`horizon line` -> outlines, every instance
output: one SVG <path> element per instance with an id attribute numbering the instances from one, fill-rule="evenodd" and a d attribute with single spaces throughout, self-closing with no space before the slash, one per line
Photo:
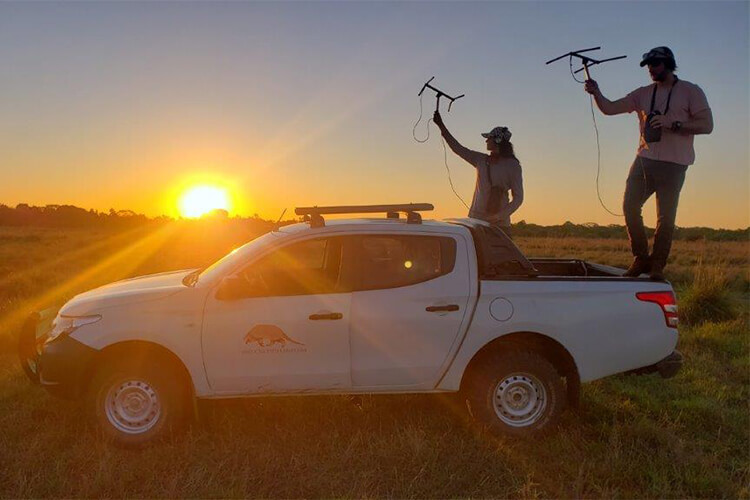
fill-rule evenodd
<path id="1" fill-rule="evenodd" d="M 23 206 L 31 208 L 69 207 L 89 213 L 93 212 L 97 214 L 107 215 L 112 212 L 116 214 L 123 212 L 128 212 L 135 216 L 140 216 L 150 220 L 162 219 L 166 218 L 174 221 L 187 220 L 197 220 L 215 218 L 208 213 L 198 217 L 194 217 L 174 216 L 165 214 L 155 215 L 149 215 L 129 209 L 117 209 L 111 208 L 107 211 L 102 211 L 95 208 L 86 208 L 70 204 L 56 204 L 34 205 L 22 202 L 12 206 L 6 203 L 0 202 L 0 210 L 4 207 L 10 210 L 18 210 L 18 207 Z M 523 219 L 510 225 L 533 225 L 541 227 L 549 227 L 564 226 L 568 224 L 579 226 L 598 227 L 620 227 L 625 228 L 625 224 L 601 224 L 589 221 L 585 222 L 576 222 L 568 220 L 562 223 L 545 225 Z M 275 223 L 276 219 L 267 219 L 257 213 L 250 215 L 244 215 L 237 213 L 232 214 L 228 210 L 222 209 L 216 209 L 211 212 L 226 212 L 227 219 L 254 219 L 268 222 Z M 687 229 L 708 229 L 718 231 L 731 231 L 735 232 L 750 231 L 750 226 L 733 228 L 705 226 L 686 226 L 676 225 L 676 228 Z M 435 219 L 424 219 L 429 220 L 434 220 L 439 221 L 448 219 L 449 218 Z M 301 218 L 297 217 L 292 219 L 286 219 L 284 222 Z"/>

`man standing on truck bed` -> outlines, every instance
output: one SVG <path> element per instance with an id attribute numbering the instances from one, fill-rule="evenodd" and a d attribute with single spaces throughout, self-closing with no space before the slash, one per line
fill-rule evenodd
<path id="1" fill-rule="evenodd" d="M 447 129 L 439 112 L 435 111 L 433 121 L 439 128 L 444 139 L 453 152 L 475 167 L 477 174 L 474 194 L 469 212 L 469 217 L 483 220 L 501 228 L 510 238 L 511 234 L 510 216 L 519 208 L 523 201 L 523 189 L 521 165 L 514 153 L 513 145 L 510 141 L 511 133 L 507 127 L 496 127 L 488 133 L 483 133 L 489 155 L 468 149 L 459 143 Z M 509 199 L 509 191 L 512 195 L 512 200 Z"/>
<path id="2" fill-rule="evenodd" d="M 585 91 L 592 94 L 602 114 L 609 115 L 637 111 L 641 133 L 638 151 L 627 178 L 623 204 L 623 209 L 634 260 L 624 276 L 637 276 L 647 272 L 652 279 L 664 280 L 664 270 L 671 247 L 679 196 L 688 166 L 695 162 L 693 142 L 694 135 L 711 133 L 713 129 L 712 113 L 703 90 L 693 83 L 678 79 L 674 72 L 677 67 L 673 53 L 668 47 L 662 46 L 652 49 L 643 55 L 640 67 L 647 66 L 654 84 L 638 88 L 625 97 L 615 101 L 608 100 L 601 92 L 596 81 L 588 79 L 585 83 Z M 652 254 L 648 254 L 648 241 L 642 218 L 642 207 L 652 193 L 656 193 L 657 221 Z"/>

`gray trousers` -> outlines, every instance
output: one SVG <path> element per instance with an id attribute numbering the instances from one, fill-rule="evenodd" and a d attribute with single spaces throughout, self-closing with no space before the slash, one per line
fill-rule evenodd
<path id="1" fill-rule="evenodd" d="M 642 219 L 642 207 L 652 194 L 656 194 L 657 214 L 657 222 L 651 260 L 665 265 L 670 252 L 680 192 L 684 182 L 687 166 L 674 163 L 636 157 L 628 175 L 623 203 L 623 210 L 633 255 L 642 258 L 649 258 L 648 241 Z"/>

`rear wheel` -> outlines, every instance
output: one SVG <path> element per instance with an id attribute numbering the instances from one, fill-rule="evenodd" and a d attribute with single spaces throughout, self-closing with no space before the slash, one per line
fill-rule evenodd
<path id="1" fill-rule="evenodd" d="M 490 355 L 475 368 L 468 389 L 468 398 L 473 416 L 493 432 L 523 436 L 529 436 L 540 433 L 553 427 L 565 407 L 565 389 L 561 378 L 552 364 L 541 355 L 530 351 L 511 350 Z"/>
<path id="2" fill-rule="evenodd" d="M 158 361 L 152 360 L 149 364 L 129 362 L 119 362 L 97 375 L 92 386 L 90 398 L 96 420 L 103 433 L 117 445 L 131 447 L 136 447 L 162 439 L 183 429 L 187 420 L 188 399 L 186 388 L 180 377 L 167 368 L 157 365 Z"/>

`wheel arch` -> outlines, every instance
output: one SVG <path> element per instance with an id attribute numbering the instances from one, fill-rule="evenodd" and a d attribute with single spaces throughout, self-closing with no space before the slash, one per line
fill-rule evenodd
<path id="1" fill-rule="evenodd" d="M 153 342 L 140 340 L 128 340 L 109 345 L 99 351 L 87 370 L 86 380 L 90 383 L 94 378 L 97 371 L 115 361 L 129 358 L 141 363 L 160 363 L 160 366 L 167 366 L 172 369 L 187 392 L 192 400 L 195 396 L 195 389 L 191 375 L 182 359 L 171 350 L 159 344 Z"/>
<path id="2" fill-rule="evenodd" d="M 510 350 L 529 350 L 539 353 L 551 362 L 561 377 L 565 377 L 568 405 L 574 408 L 578 407 L 580 399 L 580 377 L 577 366 L 573 357 L 567 349 L 558 341 L 546 335 L 537 332 L 523 331 L 504 335 L 489 342 L 476 353 L 468 363 L 461 380 L 461 391 L 464 391 L 468 382 L 472 376 L 475 369 L 488 357 L 493 354 Z"/>

